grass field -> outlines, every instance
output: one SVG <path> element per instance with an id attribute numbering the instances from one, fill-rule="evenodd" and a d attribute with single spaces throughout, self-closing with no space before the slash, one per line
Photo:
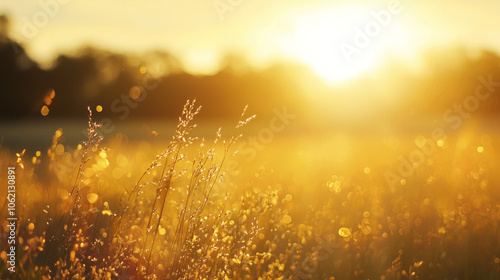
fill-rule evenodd
<path id="1" fill-rule="evenodd" d="M 7 267 L 9 248 L 7 242 L 0 242 L 0 276 L 15 279 L 399 279 L 500 279 L 500 191 L 499 154 L 496 148 L 500 142 L 498 132 L 464 128 L 435 143 L 431 152 L 426 144 L 427 133 L 359 134 L 354 135 L 335 131 L 314 134 L 278 132 L 263 141 L 252 144 L 252 137 L 264 129 L 243 115 L 239 122 L 235 119 L 236 129 L 222 130 L 205 139 L 189 138 L 197 108 L 188 102 L 171 141 L 129 140 L 125 135 L 111 135 L 102 140 L 96 133 L 99 125 L 89 122 L 89 138 L 79 146 L 64 146 L 65 132 L 59 129 L 54 133 L 52 145 L 44 150 L 11 151 L 4 147 L 0 152 L 0 202 L 2 206 L 2 240 L 6 240 L 9 234 L 7 218 L 8 198 L 6 185 L 9 166 L 15 167 L 17 228 L 16 271 L 9 274 Z"/>

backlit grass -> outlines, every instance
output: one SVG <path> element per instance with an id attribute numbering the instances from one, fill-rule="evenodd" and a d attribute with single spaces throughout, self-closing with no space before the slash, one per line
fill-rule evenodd
<path id="1" fill-rule="evenodd" d="M 199 109 L 194 102 L 187 102 L 170 143 L 132 142 L 121 134 L 104 140 L 97 134 L 99 125 L 89 120 L 88 139 L 70 151 L 64 144 L 64 131 L 55 131 L 52 144 L 46 151 L 1 151 L 1 171 L 16 165 L 17 176 L 18 262 L 16 274 L 9 274 L 6 269 L 7 242 L 0 242 L 0 272 L 4 278 L 21 279 L 500 279 L 500 201 L 498 157 L 494 150 L 499 138 L 495 135 L 463 137 L 459 135 L 449 137 L 410 177 L 391 188 L 383 174 L 397 171 L 398 156 L 415 148 L 414 142 L 402 136 L 380 140 L 326 134 L 312 138 L 305 136 L 275 138 L 253 161 L 247 161 L 236 154 L 242 130 L 251 119 L 244 111 L 233 132 L 215 131 L 213 137 L 202 139 L 190 136 Z M 2 238 L 7 233 L 5 192 L 2 188 Z M 230 160 L 240 163 L 237 170 L 227 170 Z M 0 182 L 6 182 L 6 172 L 0 172 Z"/>

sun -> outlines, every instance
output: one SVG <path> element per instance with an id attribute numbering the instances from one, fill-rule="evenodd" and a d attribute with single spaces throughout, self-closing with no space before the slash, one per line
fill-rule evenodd
<path id="1" fill-rule="evenodd" d="M 290 39 L 288 52 L 297 60 L 307 65 L 321 78 L 327 82 L 334 83 L 343 81 L 357 76 L 374 64 L 375 57 L 365 54 L 362 59 L 352 60 L 342 52 L 341 44 L 350 38 L 344 34 L 349 33 L 348 26 L 354 26 L 356 20 L 351 8 L 312 13 L 299 18 L 295 23 L 294 30 Z"/>
<path id="2" fill-rule="evenodd" d="M 379 24 L 370 12 L 359 13 L 368 9 L 351 6 L 349 7 L 336 7 L 318 12 L 312 12 L 306 15 L 296 17 L 293 23 L 293 29 L 283 46 L 286 52 L 291 58 L 307 65 L 321 78 L 327 83 L 340 83 L 359 76 L 368 71 L 373 69 L 379 65 L 383 54 L 390 51 L 391 46 L 398 45 L 397 38 L 402 38 L 394 24 L 390 25 L 390 20 L 394 20 L 396 16 L 388 14 L 385 24 Z M 364 40 L 363 45 L 358 44 L 361 36 Z"/>

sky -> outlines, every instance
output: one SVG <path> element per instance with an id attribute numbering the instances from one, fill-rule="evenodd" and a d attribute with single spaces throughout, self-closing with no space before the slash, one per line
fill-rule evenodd
<path id="1" fill-rule="evenodd" d="M 396 56 L 412 61 L 424 50 L 462 45 L 468 48 L 487 48 L 499 51 L 500 1 L 444 0 L 440 1 L 392 0 L 381 1 L 325 0 L 188 0 L 178 1 L 156 0 L 109 0 L 105 1 L 89 0 L 0 0 L 0 14 L 7 14 L 11 20 L 11 36 L 24 45 L 31 56 L 42 63 L 48 63 L 60 53 L 70 53 L 84 46 L 92 46 L 125 53 L 143 53 L 149 50 L 159 49 L 169 51 L 180 58 L 186 70 L 195 73 L 210 73 L 218 70 L 220 58 L 229 52 L 244 54 L 252 65 L 265 66 L 274 60 L 287 59 L 304 63 L 309 66 L 320 76 L 328 80 L 345 79 L 374 67 L 388 56 Z"/>

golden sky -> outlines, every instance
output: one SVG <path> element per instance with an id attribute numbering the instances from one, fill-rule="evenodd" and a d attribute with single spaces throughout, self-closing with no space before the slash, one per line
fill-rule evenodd
<path id="1" fill-rule="evenodd" d="M 404 0 L 398 1 L 373 1 L 275 0 L 271 1 L 257 0 L 188 0 L 178 1 L 156 0 L 84 0 L 12 0 L 0 2 L 0 12 L 9 15 L 12 21 L 11 36 L 25 45 L 32 56 L 39 61 L 48 62 L 61 52 L 70 52 L 83 46 L 91 45 L 116 51 L 141 53 L 153 49 L 167 50 L 180 57 L 186 69 L 191 72 L 206 73 L 217 70 L 219 58 L 228 52 L 242 53 L 247 56 L 251 64 L 260 66 L 276 59 L 291 59 L 306 63 L 322 77 L 333 80 L 347 78 L 365 70 L 372 68 L 389 54 L 410 60 L 423 49 L 462 45 L 471 48 L 489 48 L 499 51 L 500 1 L 488 0 L 479 2 L 467 0 L 417 1 Z"/>

